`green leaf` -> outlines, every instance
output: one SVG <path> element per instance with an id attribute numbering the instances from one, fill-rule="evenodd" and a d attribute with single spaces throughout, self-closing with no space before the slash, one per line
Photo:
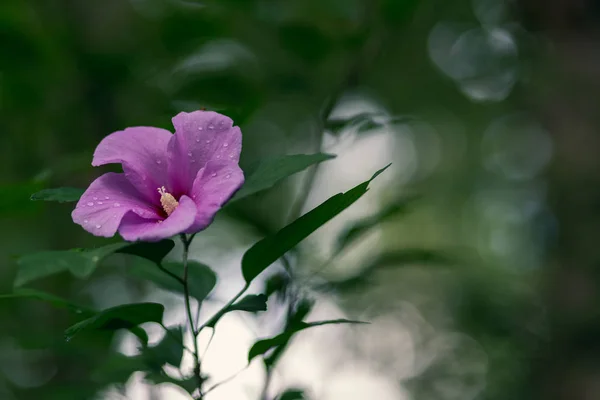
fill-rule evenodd
<path id="1" fill-rule="evenodd" d="M 151 261 L 156 264 L 160 264 L 166 255 L 169 254 L 175 245 L 174 240 L 166 239 L 158 242 L 154 242 L 150 243 L 146 242 L 138 242 L 131 244 L 116 251 L 118 253 L 130 254 L 144 258 Z"/>
<path id="2" fill-rule="evenodd" d="M 183 272 L 183 264 L 179 262 L 168 261 L 163 263 L 164 270 L 157 268 L 157 266 L 142 262 L 134 263 L 126 269 L 127 273 L 142 279 L 152 282 L 162 289 L 179 294 L 185 294 L 182 282 Z M 204 300 L 216 285 L 217 279 L 216 274 L 207 266 L 199 262 L 193 261 L 188 261 L 188 285 L 191 296 L 195 298 L 200 302 Z"/>
<path id="3" fill-rule="evenodd" d="M 145 377 L 145 380 L 151 383 L 156 385 L 165 384 L 172 384 L 180 387 L 186 391 L 187 393 L 192 394 L 196 390 L 197 386 L 197 380 L 193 377 L 187 378 L 182 380 L 170 377 L 163 371 L 158 372 L 148 372 Z"/>
<path id="4" fill-rule="evenodd" d="M 57 296 L 41 291 L 30 289 L 18 289 L 12 293 L 0 295 L 0 299 L 16 299 L 25 298 L 34 299 L 47 302 L 56 307 L 68 309 L 77 314 L 88 316 L 88 315 L 92 315 L 96 312 L 93 309 L 75 304 Z"/>
<path id="5" fill-rule="evenodd" d="M 94 369 L 91 374 L 91 379 L 94 381 L 104 385 L 113 384 L 125 384 L 129 379 L 133 373 L 146 370 L 147 368 L 146 362 L 142 356 L 129 357 L 120 353 L 110 353 L 105 359 L 105 360 Z"/>
<path id="6" fill-rule="evenodd" d="M 290 340 L 292 336 L 301 331 L 309 328 L 326 325 L 335 324 L 366 324 L 366 322 L 341 319 L 331 320 L 314 322 L 310 323 L 302 322 L 278 335 L 271 338 L 257 341 L 251 348 L 248 355 L 248 360 L 249 362 L 256 357 L 264 354 L 273 348 L 286 343 Z"/>
<path id="7" fill-rule="evenodd" d="M 270 265 L 316 230 L 355 202 L 367 192 L 369 183 L 386 169 L 389 165 L 378 171 L 368 180 L 348 191 L 334 196 L 274 234 L 262 239 L 254 245 L 242 256 L 242 272 L 246 283 L 250 282 Z"/>
<path id="8" fill-rule="evenodd" d="M 228 311 L 241 311 L 252 312 L 267 311 L 267 296 L 263 294 L 252 294 L 246 296 L 236 303 L 229 307 Z"/>
<path id="9" fill-rule="evenodd" d="M 31 195 L 30 199 L 34 201 L 54 201 L 62 203 L 69 202 L 74 202 L 78 201 L 85 190 L 78 188 L 62 187 L 64 188 L 46 189 L 42 190 Z"/>
<path id="10" fill-rule="evenodd" d="M 276 400 L 301 400 L 305 399 L 305 397 L 304 390 L 301 389 L 291 388 L 289 389 L 288 389 L 280 395 L 278 396 Z"/>
<path id="11" fill-rule="evenodd" d="M 143 353 L 148 363 L 152 368 L 154 370 L 158 370 L 165 364 L 169 364 L 179 369 L 183 356 L 183 328 L 179 326 L 173 328 L 169 328 L 162 340 L 155 346 L 146 348 Z"/>
<path id="12" fill-rule="evenodd" d="M 84 279 L 91 275 L 103 259 L 116 252 L 131 254 L 145 258 L 158 264 L 172 249 L 175 243 L 171 240 L 164 240 L 156 243 L 130 243 L 124 242 L 112 244 L 93 249 L 78 249 L 62 251 L 49 251 L 25 255 L 18 259 L 17 263 L 18 267 L 17 273 L 14 283 L 15 288 L 21 286 L 31 281 L 65 271 L 68 271 L 78 278 Z"/>
<path id="13" fill-rule="evenodd" d="M 115 307 L 104 310 L 92 317 L 84 320 L 68 328 L 65 332 L 65 340 L 69 341 L 74 337 L 82 332 L 94 330 L 105 330 L 112 331 L 120 329 L 130 329 L 143 323 L 150 322 L 162 323 L 164 308 L 163 304 L 153 303 L 138 303 L 136 304 L 128 304 Z"/>
<path id="14" fill-rule="evenodd" d="M 236 194 L 231 201 L 235 201 L 269 188 L 273 186 L 278 182 L 315 164 L 335 158 L 335 155 L 322 153 L 304 154 L 281 156 L 262 160 L 246 170 L 246 179 L 244 185 Z"/>
<path id="15" fill-rule="evenodd" d="M 50 251 L 25 255 L 18 259 L 17 263 L 18 267 L 17 274 L 14 283 L 15 288 L 21 286 L 31 281 L 61 272 L 68 271 L 78 278 L 86 278 L 94 271 L 100 261 L 110 254 L 123 247 L 129 245 L 126 243 L 118 243 L 101 247 L 96 249 L 84 250 Z"/>
<path id="16" fill-rule="evenodd" d="M 417 196 L 407 196 L 407 197 L 395 202 L 374 215 L 364 219 L 356 223 L 351 227 L 343 232 L 338 238 L 337 243 L 338 250 L 343 248 L 352 241 L 365 233 L 379 224 L 395 216 L 406 213 L 417 198 Z"/>

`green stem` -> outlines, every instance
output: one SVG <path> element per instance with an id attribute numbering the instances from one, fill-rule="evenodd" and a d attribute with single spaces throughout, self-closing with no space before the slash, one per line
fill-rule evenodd
<path id="1" fill-rule="evenodd" d="M 198 345 L 196 335 L 196 331 L 192 314 L 191 307 L 188 279 L 188 263 L 189 247 L 193 238 L 194 237 L 187 238 L 183 233 L 181 237 L 183 245 L 183 266 L 184 270 L 183 275 L 184 296 L 188 322 L 193 341 L 194 347 L 193 355 L 194 357 L 194 375 L 196 379 L 198 388 L 200 395 L 199 399 L 203 398 L 202 390 L 203 380 L 200 368 L 201 368 Z"/>

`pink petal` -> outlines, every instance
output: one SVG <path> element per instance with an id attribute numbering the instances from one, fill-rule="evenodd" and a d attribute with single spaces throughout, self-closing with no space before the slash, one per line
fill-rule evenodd
<path id="1" fill-rule="evenodd" d="M 196 204 L 198 210 L 194 224 L 187 233 L 193 233 L 206 228 L 213 220 L 218 211 L 235 193 L 244 184 L 244 176 L 242 171 L 237 164 L 222 162 L 211 161 L 206 166 L 198 175 L 194 181 L 191 193 L 193 199 Z"/>
<path id="2" fill-rule="evenodd" d="M 97 166 L 113 163 L 121 163 L 126 176 L 135 188 L 151 203 L 158 205 L 160 197 L 156 190 L 163 186 L 167 186 L 168 181 L 167 162 L 167 148 L 169 141 L 173 136 L 168 130 L 151 127 L 132 127 L 111 134 L 104 138 L 97 147 L 94 154 L 92 165 Z"/>
<path id="3" fill-rule="evenodd" d="M 168 218 L 161 220 L 144 218 L 137 214 L 132 212 L 127 214 L 123 219 L 119 228 L 119 232 L 124 239 L 128 241 L 159 241 L 173 236 L 185 232 L 194 222 L 196 214 L 196 205 L 188 196 L 181 196 L 178 206 Z"/>
<path id="4" fill-rule="evenodd" d="M 189 193 L 199 170 L 211 161 L 224 161 L 234 164 L 238 164 L 242 143 L 240 127 L 234 127 L 231 119 L 223 115 L 210 111 L 196 111 L 189 113 L 181 112 L 172 119 L 175 129 L 175 134 L 170 141 L 168 146 L 169 158 L 169 181 L 174 192 L 180 194 Z"/>
<path id="5" fill-rule="evenodd" d="M 81 226 L 87 231 L 97 236 L 111 237 L 115 234 L 125 213 L 131 212 L 145 218 L 160 218 L 160 215 L 155 207 L 144 200 L 124 175 L 116 173 L 107 173 L 96 179 L 83 194 L 72 213 L 73 221 Z"/>

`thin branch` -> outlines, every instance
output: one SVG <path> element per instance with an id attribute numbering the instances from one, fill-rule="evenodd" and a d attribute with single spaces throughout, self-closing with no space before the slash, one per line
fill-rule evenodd
<path id="1" fill-rule="evenodd" d="M 182 233 L 181 237 L 183 244 L 183 269 L 184 267 L 183 277 L 184 295 L 186 311 L 187 311 L 188 322 L 192 336 L 194 347 L 194 351 L 193 353 L 195 366 L 194 367 L 194 375 L 196 379 L 201 398 L 203 397 L 202 390 L 203 380 L 200 369 L 200 362 L 196 331 L 194 324 L 191 307 L 188 279 L 188 261 L 189 247 L 191 242 L 191 238 L 188 240 L 186 236 Z"/>
<path id="2" fill-rule="evenodd" d="M 202 330 L 208 326 L 212 326 L 226 313 L 228 308 L 236 302 L 244 293 L 249 287 L 249 283 L 246 283 L 244 287 L 227 303 L 216 313 L 212 317 L 199 327 L 195 334 L 199 334 Z"/>

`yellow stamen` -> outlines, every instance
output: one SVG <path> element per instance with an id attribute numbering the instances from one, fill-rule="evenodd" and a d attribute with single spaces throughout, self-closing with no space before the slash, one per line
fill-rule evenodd
<path id="1" fill-rule="evenodd" d="M 166 190 L 164 186 L 162 187 L 157 189 L 159 193 L 161 196 L 160 201 L 164 211 L 165 211 L 168 216 L 172 214 L 172 212 L 176 209 L 179 204 L 177 200 L 170 193 L 166 192 Z"/>

